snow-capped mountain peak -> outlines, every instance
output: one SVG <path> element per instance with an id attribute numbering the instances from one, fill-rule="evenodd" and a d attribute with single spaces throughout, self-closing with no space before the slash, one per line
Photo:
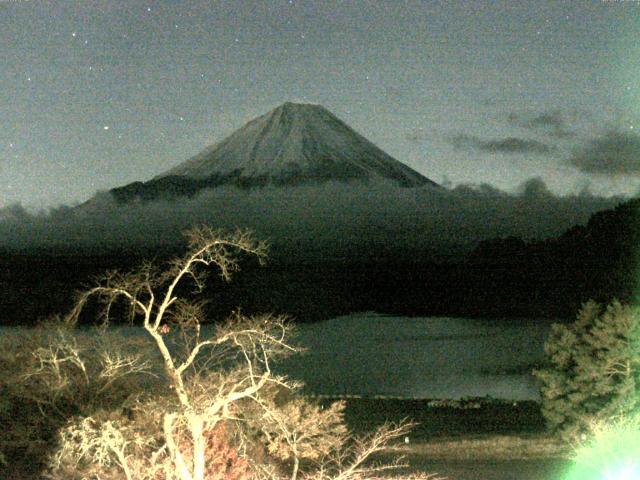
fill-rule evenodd
<path id="1" fill-rule="evenodd" d="M 273 110 L 251 121 L 219 143 L 205 149 L 190 159 L 158 176 L 155 180 L 165 177 L 184 177 L 201 180 L 214 177 L 221 179 L 228 178 L 248 184 L 294 184 L 333 180 L 344 181 L 380 177 L 392 180 L 404 186 L 416 186 L 435 183 L 389 155 L 360 135 L 322 106 L 314 104 L 286 102 Z"/>

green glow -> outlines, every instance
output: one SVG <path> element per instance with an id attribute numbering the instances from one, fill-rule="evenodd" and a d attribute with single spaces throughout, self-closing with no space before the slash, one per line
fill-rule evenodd
<path id="1" fill-rule="evenodd" d="M 584 445 L 576 449 L 576 453 L 573 466 L 565 480 L 640 480 L 640 415 L 632 419 L 620 420 L 613 422 L 609 425 L 594 427 L 592 438 Z"/>

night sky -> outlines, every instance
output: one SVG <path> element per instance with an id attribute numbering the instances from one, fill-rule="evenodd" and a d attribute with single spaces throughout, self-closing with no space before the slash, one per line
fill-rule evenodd
<path id="1" fill-rule="evenodd" d="M 0 0 L 0 186 L 0 208 L 17 202 L 38 208 L 82 202 L 100 190 L 150 178 L 183 161 L 240 127 L 247 121 L 289 100 L 322 104 L 385 151 L 435 181 L 448 185 L 488 183 L 503 190 L 516 191 L 525 180 L 538 176 L 557 194 L 589 190 L 597 195 L 636 194 L 640 185 L 640 1 L 451 1 L 437 2 L 229 1 L 144 1 Z"/>

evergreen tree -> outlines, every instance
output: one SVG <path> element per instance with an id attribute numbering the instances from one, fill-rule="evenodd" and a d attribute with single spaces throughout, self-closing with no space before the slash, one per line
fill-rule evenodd
<path id="1" fill-rule="evenodd" d="M 605 309 L 593 301 L 589 301 L 582 307 L 575 322 L 569 325 L 554 324 L 550 335 L 545 344 L 545 350 L 549 361 L 546 367 L 533 373 L 541 382 L 542 411 L 550 429 L 561 434 L 565 439 L 576 440 L 588 432 L 590 424 L 637 411 L 640 404 L 640 308 L 623 305 L 616 300 Z"/>

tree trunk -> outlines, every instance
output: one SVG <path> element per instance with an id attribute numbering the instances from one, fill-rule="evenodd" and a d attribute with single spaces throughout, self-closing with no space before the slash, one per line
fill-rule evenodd
<path id="1" fill-rule="evenodd" d="M 294 463 L 292 472 L 290 480 L 297 480 L 297 476 L 299 468 L 299 459 L 296 451 L 294 449 Z"/>
<path id="2" fill-rule="evenodd" d="M 203 436 L 203 420 L 201 416 L 192 411 L 187 414 L 187 417 L 189 424 L 193 442 L 193 480 L 204 480 L 205 470 L 205 440 Z"/>

